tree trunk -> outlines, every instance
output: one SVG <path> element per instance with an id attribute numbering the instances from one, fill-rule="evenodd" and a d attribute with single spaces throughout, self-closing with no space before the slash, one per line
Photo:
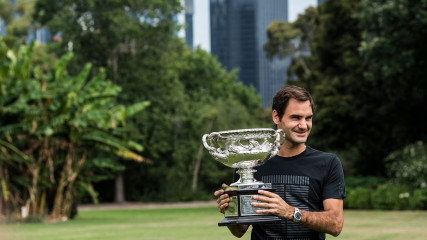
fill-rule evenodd
<path id="1" fill-rule="evenodd" d="M 0 183 L 0 216 L 3 215 L 5 215 L 5 206 L 4 202 L 3 191 L 4 191 L 2 186 L 3 184 L 3 179 Z"/>
<path id="2" fill-rule="evenodd" d="M 115 203 L 124 203 L 125 201 L 124 187 L 123 176 L 123 171 L 118 171 L 115 176 Z"/>
<path id="3" fill-rule="evenodd" d="M 37 204 L 38 206 L 36 199 L 37 199 L 37 195 L 38 181 L 40 169 L 36 164 L 32 164 L 34 165 L 30 166 L 30 170 L 33 177 L 32 181 L 32 185 L 33 186 L 29 187 L 29 198 L 30 202 L 29 207 L 29 213 L 32 215 L 36 215 L 37 213 Z"/>
<path id="4" fill-rule="evenodd" d="M 203 143 L 199 148 L 196 161 L 194 165 L 193 175 L 192 186 L 192 192 L 195 192 L 197 188 L 198 177 L 200 169 L 201 162 L 203 154 L 203 147 L 204 149 Z M 208 133 L 211 131 L 214 120 L 211 120 L 208 124 L 206 131 Z"/>
<path id="5" fill-rule="evenodd" d="M 112 54 L 111 58 L 113 73 L 113 83 L 117 84 L 118 76 L 118 60 L 119 50 L 119 46 L 117 46 L 112 50 Z"/>
<path id="6" fill-rule="evenodd" d="M 52 210 L 51 216 L 50 216 L 52 220 L 59 220 L 62 214 L 63 201 L 64 197 L 64 191 L 67 184 L 67 180 L 69 176 L 72 171 L 72 157 L 74 153 L 74 149 L 70 146 L 68 148 L 68 152 L 65 158 L 65 160 L 62 171 L 61 172 L 60 178 L 54 199 L 54 204 Z"/>

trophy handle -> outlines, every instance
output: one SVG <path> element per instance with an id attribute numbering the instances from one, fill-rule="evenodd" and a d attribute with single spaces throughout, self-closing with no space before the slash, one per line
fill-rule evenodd
<path id="1" fill-rule="evenodd" d="M 207 137 L 213 134 L 205 134 L 202 139 L 204 147 L 209 151 L 215 151 L 215 148 L 211 146 L 207 143 Z"/>
<path id="2" fill-rule="evenodd" d="M 276 138 L 275 145 L 273 151 L 272 151 L 270 156 L 269 159 L 273 157 L 277 154 L 280 149 L 280 147 L 283 143 L 285 135 L 284 131 L 282 129 L 278 129 L 275 134 Z"/>
<path id="3" fill-rule="evenodd" d="M 213 136 L 220 136 L 220 134 L 216 132 L 214 132 L 210 134 L 205 134 L 202 139 L 204 147 L 209 151 L 211 155 L 215 157 L 216 158 L 225 159 L 229 156 L 225 153 L 221 153 L 217 151 L 220 151 L 214 147 L 213 147 L 208 144 L 208 139 L 206 138 L 210 137 L 209 141 Z"/>

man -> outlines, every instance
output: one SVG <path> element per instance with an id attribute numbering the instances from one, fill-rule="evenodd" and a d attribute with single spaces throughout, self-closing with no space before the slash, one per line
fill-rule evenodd
<path id="1" fill-rule="evenodd" d="M 341 163 L 336 155 L 319 151 L 307 146 L 306 142 L 312 127 L 312 123 L 314 108 L 314 103 L 311 96 L 305 89 L 295 86 L 288 86 L 279 91 L 273 99 L 272 118 L 278 129 L 284 129 L 285 139 L 277 155 L 262 165 L 256 168 L 255 178 L 267 183 L 271 183 L 276 189 L 276 193 L 261 190 L 252 198 L 259 201 L 252 203 L 253 206 L 265 208 L 262 210 L 258 210 L 257 213 L 276 215 L 284 219 L 279 223 L 269 224 L 253 224 L 251 238 L 256 239 L 325 239 L 325 232 L 337 237 L 342 230 L 343 222 L 343 200 L 346 196 L 345 191 L 344 176 Z M 218 190 L 214 194 L 217 198 L 219 212 L 223 213 L 228 206 L 231 199 L 223 190 Z M 233 225 L 228 227 L 232 234 L 238 237 L 243 236 L 248 229 L 249 225 Z"/>

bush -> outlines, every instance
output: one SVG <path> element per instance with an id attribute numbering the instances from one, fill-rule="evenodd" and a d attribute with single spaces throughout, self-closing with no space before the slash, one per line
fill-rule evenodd
<path id="1" fill-rule="evenodd" d="M 379 184 L 376 188 L 362 187 L 347 187 L 347 197 L 344 201 L 344 208 L 349 209 L 367 209 L 390 210 L 427 210 L 427 188 L 414 189 L 408 185 L 401 185 L 390 183 Z"/>
<path id="2" fill-rule="evenodd" d="M 375 188 L 379 185 L 387 182 L 386 178 L 374 176 L 367 176 L 359 177 L 361 176 L 357 177 L 346 177 L 345 180 L 346 187 L 351 188 L 362 187 Z"/>
<path id="3" fill-rule="evenodd" d="M 411 209 L 414 209 L 427 210 L 427 188 L 420 188 L 422 189 L 418 189 L 414 190 L 413 195 L 414 196 L 409 199 L 409 203 L 411 207 Z"/>
<path id="4" fill-rule="evenodd" d="M 397 185 L 386 183 L 387 184 L 380 185 L 374 192 L 371 199 L 372 201 L 372 206 L 374 209 L 391 210 L 405 210 L 410 209 L 409 201 L 412 191 L 408 186 L 404 185 Z"/>
<path id="5" fill-rule="evenodd" d="M 413 185 L 416 188 L 427 188 L 427 146 L 423 141 L 419 141 L 408 145 L 401 149 L 395 151 L 389 154 L 386 158 L 388 174 L 396 183 Z"/>
<path id="6" fill-rule="evenodd" d="M 371 201 L 371 197 L 373 190 L 368 188 L 362 187 L 359 187 L 355 188 L 348 188 L 347 193 L 347 197 L 344 202 L 344 208 L 357 209 L 371 209 L 372 207 Z"/>

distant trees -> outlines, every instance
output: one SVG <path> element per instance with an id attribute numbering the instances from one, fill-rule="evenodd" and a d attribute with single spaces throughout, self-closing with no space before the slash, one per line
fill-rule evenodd
<path id="1" fill-rule="evenodd" d="M 182 46 L 170 52 L 161 63 L 154 65 L 153 61 L 147 61 L 139 65 L 141 69 L 155 68 L 151 71 L 130 72 L 137 81 L 129 81 L 128 85 L 129 93 L 135 92 L 133 96 L 145 97 L 152 103 L 145 114 L 140 118 L 133 118 L 134 137 L 146 147 L 145 154 L 154 161 L 149 167 L 127 163 L 136 166 L 128 167 L 126 171 L 126 192 L 130 199 L 137 200 L 148 200 L 177 201 L 205 198 L 211 195 L 213 190 L 217 188 L 222 181 L 229 183 L 232 179 L 232 169 L 225 168 L 211 158 L 202 145 L 201 138 L 204 133 L 221 130 L 267 126 L 269 121 L 262 119 L 263 110 L 260 104 L 260 97 L 256 94 L 254 89 L 249 89 L 240 83 L 236 83 L 236 74 L 227 72 L 213 56 L 199 48 L 193 52 L 188 47 Z"/>
<path id="2" fill-rule="evenodd" d="M 83 62 L 93 63 L 91 74 L 96 74 L 98 67 L 103 67 L 108 77 L 124 89 L 119 97 L 120 102 L 126 104 L 136 101 L 150 101 L 150 106 L 141 114 L 137 114 L 128 121 L 129 138 L 145 147 L 143 155 L 152 160 L 152 165 L 145 166 L 128 162 L 124 175 L 126 200 L 161 200 L 166 201 L 202 198 L 211 195 L 212 190 L 220 186 L 222 179 L 233 176 L 230 168 L 225 170 L 210 157 L 202 147 L 201 138 L 203 134 L 212 131 L 236 128 L 265 126 L 269 121 L 265 121 L 259 97 L 254 90 L 236 82 L 235 73 L 227 73 L 215 58 L 199 48 L 193 52 L 175 34 L 180 27 L 173 17 L 182 10 L 179 0 L 145 1 L 140 0 L 128 1 L 99 1 L 39 0 L 35 6 L 34 18 L 39 22 L 48 25 L 53 33 L 60 32 L 60 40 L 49 45 L 49 49 L 59 55 L 72 49 L 75 55 L 68 66 L 70 72 L 78 72 Z M 112 200 L 110 192 L 113 183 L 97 185 L 101 195 Z"/>

